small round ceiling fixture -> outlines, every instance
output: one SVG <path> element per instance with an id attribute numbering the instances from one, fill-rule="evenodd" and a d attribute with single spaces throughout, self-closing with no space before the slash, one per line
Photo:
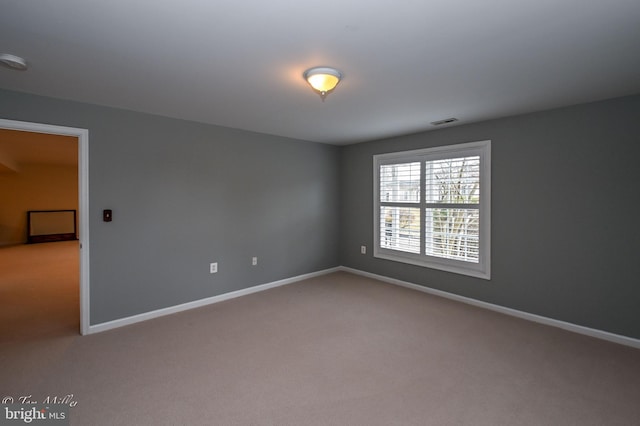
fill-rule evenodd
<path id="1" fill-rule="evenodd" d="M 8 68 L 13 70 L 24 71 L 28 68 L 26 60 L 20 57 L 10 54 L 4 53 L 0 53 L 0 64 Z"/>
<path id="2" fill-rule="evenodd" d="M 335 88 L 342 78 L 342 73 L 334 68 L 326 67 L 314 67 L 304 72 L 303 76 L 310 86 L 320 94 L 323 102 L 329 92 L 330 92 Z"/>

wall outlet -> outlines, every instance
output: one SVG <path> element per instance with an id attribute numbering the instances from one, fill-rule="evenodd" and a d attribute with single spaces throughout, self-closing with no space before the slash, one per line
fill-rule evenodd
<path id="1" fill-rule="evenodd" d="M 360 249 L 361 254 L 366 254 L 366 248 L 367 250 L 366 246 L 362 245 Z"/>
<path id="2" fill-rule="evenodd" d="M 256 266 L 258 263 L 258 259 L 257 257 L 253 257 L 252 260 L 252 266 Z"/>
<path id="3" fill-rule="evenodd" d="M 210 272 L 211 274 L 219 272 L 218 271 L 218 266 L 217 262 L 213 263 L 210 263 Z"/>

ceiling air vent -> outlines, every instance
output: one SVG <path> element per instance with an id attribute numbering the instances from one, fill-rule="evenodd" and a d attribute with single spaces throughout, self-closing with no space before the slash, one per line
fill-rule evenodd
<path id="1" fill-rule="evenodd" d="M 449 118 L 432 122 L 429 124 L 436 126 L 437 126 L 454 122 L 459 121 L 457 120 L 459 119 L 451 117 L 453 118 Z"/>

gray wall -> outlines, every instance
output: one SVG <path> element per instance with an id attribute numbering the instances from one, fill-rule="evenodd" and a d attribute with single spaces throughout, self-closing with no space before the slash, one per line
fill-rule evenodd
<path id="1" fill-rule="evenodd" d="M 437 130 L 425 133 L 341 147 L 323 145 L 108 108 L 0 90 L 0 117 L 90 129 L 91 324 L 99 323 L 332 267 L 340 264 L 536 314 L 640 339 L 640 291 L 638 269 L 640 187 L 636 160 L 640 154 L 640 96 L 631 97 Z M 492 139 L 492 281 L 488 281 L 359 255 L 360 245 L 366 244 L 372 253 L 372 154 L 481 140 Z M 101 211 L 106 207 L 114 210 L 114 222 L 101 222 Z M 218 260 L 220 272 L 210 276 L 207 264 Z M 259 266 L 250 267 L 251 256 L 259 256 Z"/>
<path id="2" fill-rule="evenodd" d="M 91 325 L 340 265 L 338 251 L 339 149 L 335 147 L 114 109 L 0 90 L 0 117 L 5 118 L 89 129 L 89 164 Z M 101 222 L 104 208 L 113 209 L 113 223 Z M 208 266 L 211 261 L 219 261 L 219 273 L 209 275 Z M 259 266 L 251 267 L 251 256 L 259 257 Z"/>
<path id="3" fill-rule="evenodd" d="M 348 146 L 341 151 L 341 263 L 346 266 L 403 280 L 543 316 L 640 339 L 640 224 L 640 177 L 637 162 L 640 157 L 640 95 L 601 102 L 432 131 L 424 133 Z M 488 281 L 379 259 L 359 254 L 360 245 L 367 245 L 371 254 L 373 241 L 372 154 L 483 140 L 492 139 L 492 280 Z"/>

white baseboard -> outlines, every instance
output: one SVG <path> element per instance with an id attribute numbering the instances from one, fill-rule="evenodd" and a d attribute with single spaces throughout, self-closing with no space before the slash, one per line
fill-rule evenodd
<path id="1" fill-rule="evenodd" d="M 527 320 L 563 329 L 569 331 L 612 342 L 640 349 L 640 340 L 633 338 L 583 326 L 549 318 L 513 309 L 461 296 L 443 291 L 388 277 L 367 272 L 347 267 L 339 267 L 339 271 L 344 271 L 415 290 L 453 300 Z"/>
<path id="2" fill-rule="evenodd" d="M 92 334 L 109 330 L 164 316 L 184 311 L 201 307 L 250 294 L 297 282 L 303 280 L 335 272 L 340 271 L 340 267 L 337 267 L 301 275 L 277 281 L 219 295 L 182 304 L 152 311 L 124 318 L 89 326 L 88 334 Z"/>
<path id="3" fill-rule="evenodd" d="M 640 340 L 633 338 L 545 317 L 501 306 L 408 282 L 343 266 L 337 267 L 297 276 L 240 290 L 186 303 L 107 322 L 89 326 L 88 334 L 97 333 L 180 312 L 201 307 L 258 292 L 335 272 L 342 271 L 359 275 L 422 292 L 453 300 L 508 315 L 600 339 L 640 349 Z"/>

